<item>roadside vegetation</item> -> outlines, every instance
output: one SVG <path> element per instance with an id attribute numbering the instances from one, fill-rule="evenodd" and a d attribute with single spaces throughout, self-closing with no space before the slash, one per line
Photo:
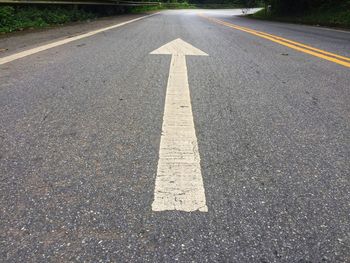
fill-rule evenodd
<path id="1" fill-rule="evenodd" d="M 193 8 L 212 9 L 231 9 L 236 8 L 251 7 L 262 6 L 262 0 L 190 0 L 189 2 L 185 1 L 177 1 L 171 0 L 167 2 L 163 2 L 158 6 L 134 7 L 130 9 L 133 12 L 140 12 L 153 10 L 172 9 L 189 9 Z"/>
<path id="2" fill-rule="evenodd" d="M 30 5 L 15 6 L 5 5 L 0 7 L 0 32 L 4 33 L 21 30 L 29 28 L 40 28 L 50 26 L 48 25 L 63 24 L 69 22 L 85 20 L 95 18 L 98 16 L 98 13 L 76 7 L 72 7 L 68 8 L 59 6 L 34 6 Z"/>
<path id="3" fill-rule="evenodd" d="M 123 7 L 107 6 L 98 6 L 64 5 L 60 6 L 56 5 L 0 5 L 0 33 L 6 33 L 34 28 L 43 28 L 55 25 L 59 25 L 70 22 L 82 21 L 105 16 L 109 16 L 124 13 L 140 13 L 164 9 L 180 9 L 195 8 L 195 6 L 186 2 L 175 2 L 173 3 L 163 3 L 158 6 Z"/>
<path id="4" fill-rule="evenodd" d="M 265 0 L 265 9 L 250 16 L 259 19 L 271 20 L 305 24 L 325 26 L 346 28 L 350 28 L 350 0 Z"/>
<path id="5" fill-rule="evenodd" d="M 245 6 L 243 3 L 245 1 L 231 1 L 229 2 L 224 0 L 218 3 L 215 3 L 210 1 L 196 1 L 191 3 L 185 2 L 174 2 L 162 3 L 158 6 L 150 6 L 136 7 L 132 7 L 128 9 L 131 13 L 140 13 L 150 11 L 160 10 L 171 9 L 193 9 L 197 8 L 208 9 L 222 9 L 241 8 Z"/>
<path id="6" fill-rule="evenodd" d="M 185 1 L 169 0 L 169 2 L 162 3 L 158 6 L 123 7 L 103 6 L 96 6 L 64 5 L 60 6 L 56 5 L 0 5 L 0 33 L 5 33 L 22 30 L 30 28 L 40 28 L 72 22 L 98 18 L 99 17 L 113 15 L 120 13 L 140 13 L 165 9 L 213 8 L 235 8 L 265 6 L 265 9 L 251 16 L 258 19 L 274 20 L 328 26 L 332 26 L 350 28 L 350 0 L 190 0 L 190 2 Z"/>
<path id="7" fill-rule="evenodd" d="M 132 13 L 141 13 L 153 11 L 169 9 L 187 9 L 196 8 L 196 6 L 187 2 L 176 2 L 172 3 L 160 3 L 160 5 L 158 6 L 140 6 L 127 8 L 127 10 L 125 11 Z"/>
<path id="8" fill-rule="evenodd" d="M 55 25 L 58 25 L 70 22 L 81 21 L 97 18 L 103 16 L 108 16 L 123 13 L 141 13 L 158 10 L 169 9 L 209 8 L 238 8 L 243 6 L 245 2 L 249 2 L 253 0 L 194 0 L 190 2 L 185 1 L 169 0 L 168 2 L 164 2 L 157 6 L 122 7 L 104 6 L 59 5 L 26 5 L 22 4 L 6 5 L 0 5 L 0 33 L 5 33 L 34 28 L 43 28 Z"/>

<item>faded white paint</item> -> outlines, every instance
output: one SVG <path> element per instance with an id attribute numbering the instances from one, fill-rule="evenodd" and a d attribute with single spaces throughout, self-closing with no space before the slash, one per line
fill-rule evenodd
<path id="1" fill-rule="evenodd" d="M 130 23 L 155 15 L 158 13 L 153 14 L 144 16 L 124 22 L 111 26 L 103 28 L 86 33 L 73 37 L 68 38 L 51 43 L 34 48 L 27 50 L 11 55 L 1 58 L 0 59 L 0 65 L 31 55 L 36 53 L 56 47 L 62 45 L 78 40 L 95 35 L 99 33 L 119 27 L 123 26 Z"/>
<path id="2" fill-rule="evenodd" d="M 188 80 L 185 55 L 202 56 L 207 56 L 207 54 L 180 39 L 176 39 L 154 51 L 150 54 L 163 54 L 172 55 L 166 94 L 162 131 L 160 146 L 158 166 L 152 211 L 179 210 L 188 212 L 195 211 L 208 212 L 200 165 L 200 159 L 193 118 Z"/>

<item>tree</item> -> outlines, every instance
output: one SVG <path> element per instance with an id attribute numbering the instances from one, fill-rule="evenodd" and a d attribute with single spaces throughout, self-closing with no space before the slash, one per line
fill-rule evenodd
<path id="1" fill-rule="evenodd" d="M 323 8 L 330 8 L 335 7 L 344 6 L 348 5 L 349 1 L 350 0 L 264 0 L 266 6 L 271 3 L 272 11 L 272 12 L 280 14 L 290 14 L 305 13 L 311 10 Z"/>

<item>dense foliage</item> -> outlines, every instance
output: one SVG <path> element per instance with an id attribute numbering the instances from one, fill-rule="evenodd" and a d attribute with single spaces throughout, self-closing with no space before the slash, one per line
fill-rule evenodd
<path id="1" fill-rule="evenodd" d="M 239 6 L 254 7 L 263 4 L 267 5 L 271 5 L 272 11 L 281 14 L 290 14 L 305 13 L 311 10 L 322 9 L 337 8 L 341 7 L 348 10 L 350 13 L 350 0 L 190 0 L 189 3 L 200 4 L 229 4 Z"/>
<path id="2" fill-rule="evenodd" d="M 0 32 L 9 32 L 26 28 L 32 28 L 43 27 L 54 24 L 62 24 L 67 22 L 83 20 L 95 17 L 96 15 L 89 11 L 83 9 L 73 8 L 65 8 L 57 6 L 44 7 L 24 6 L 10 6 L 0 6 Z"/>
<path id="3" fill-rule="evenodd" d="M 306 24 L 350 28 L 350 0 L 265 0 L 265 5 L 272 8 L 266 8 L 271 11 L 266 13 L 266 9 L 255 14 L 253 16 L 257 18 L 300 23 Z"/>
<path id="4" fill-rule="evenodd" d="M 255 6 L 258 1 L 254 0 L 191 0 L 188 2 L 195 4 L 203 5 L 210 4 L 222 4 L 240 7 L 243 6 L 251 6 L 251 7 Z"/>
<path id="5" fill-rule="evenodd" d="M 275 13 L 282 14 L 296 14 L 305 13 L 309 12 L 313 10 L 325 10 L 343 8 L 350 13 L 350 0 L 265 0 L 264 3 L 271 5 L 272 10 L 271 11 Z"/>
<path id="6" fill-rule="evenodd" d="M 271 6 L 270 10 L 271 15 L 280 16 L 291 16 L 298 15 L 307 16 L 307 20 L 299 21 L 314 23 L 345 26 L 348 27 L 350 23 L 350 0 L 167 0 L 163 1 L 159 0 L 154 0 L 172 4 L 155 7 L 140 7 L 124 9 L 102 6 L 85 7 L 69 6 L 59 6 L 37 5 L 33 6 L 21 5 L 0 5 L 0 32 L 9 32 L 29 28 L 45 27 L 49 25 L 58 24 L 75 21 L 84 20 L 100 16 L 109 15 L 125 11 L 130 12 L 142 12 L 158 8 L 189 8 L 194 7 L 193 4 L 199 7 L 216 8 L 231 7 L 255 7 L 259 5 Z M 259 14 L 266 17 L 267 12 Z"/>

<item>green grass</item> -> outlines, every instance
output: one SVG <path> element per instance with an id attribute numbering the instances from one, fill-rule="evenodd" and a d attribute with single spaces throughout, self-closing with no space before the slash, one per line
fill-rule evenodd
<path id="1" fill-rule="evenodd" d="M 50 25 L 61 24 L 69 22 L 76 21 L 91 19 L 96 17 L 96 14 L 80 9 L 74 8 L 75 7 L 68 8 L 64 8 L 55 6 L 41 8 L 32 6 L 8 6 L 0 6 L 0 33 L 4 33 L 21 30 L 29 28 L 39 28 L 46 27 Z"/>
<path id="2" fill-rule="evenodd" d="M 196 8 L 196 6 L 185 2 L 183 3 L 163 3 L 158 6 L 145 6 L 135 7 L 131 7 L 127 10 L 131 13 L 141 13 L 153 11 L 169 9 L 187 9 Z"/>
<path id="3" fill-rule="evenodd" d="M 14 31 L 18 31 L 30 28 L 42 28 L 69 22 L 80 21 L 96 18 L 102 16 L 112 15 L 121 12 L 117 9 L 109 8 L 97 8 L 91 7 L 88 9 L 77 8 L 72 6 L 59 6 L 37 5 L 33 6 L 23 5 L 0 5 L 0 33 L 6 33 Z M 129 13 L 141 13 L 158 10 L 167 9 L 182 9 L 195 8 L 195 6 L 185 3 L 171 3 L 167 4 L 162 4 L 158 6 L 151 6 L 131 7 L 124 10 Z"/>
<path id="4" fill-rule="evenodd" d="M 157 6 L 132 7 L 128 10 L 132 13 L 141 13 L 151 11 L 161 10 L 170 9 L 193 9 L 197 8 L 206 9 L 225 9 L 242 8 L 242 5 L 237 4 L 233 3 L 229 4 L 190 4 L 185 2 L 183 3 L 162 3 L 161 5 Z"/>
<path id="5" fill-rule="evenodd" d="M 129 13 L 143 13 L 147 12 L 160 10 L 165 9 L 160 6 L 138 6 L 136 7 L 130 7 L 127 9 Z"/>
<path id="6" fill-rule="evenodd" d="M 262 10 L 250 16 L 250 17 L 258 19 L 270 20 L 286 22 L 295 23 L 324 26 L 346 28 L 350 28 L 350 11 L 346 8 L 335 7 L 337 8 L 321 9 L 315 10 L 305 14 L 296 15 L 292 16 L 291 15 L 287 16 L 282 16 L 277 14 L 265 13 L 265 10 Z"/>
<path id="7" fill-rule="evenodd" d="M 197 8 L 208 9 L 233 9 L 242 8 L 243 6 L 238 4 L 232 3 L 233 4 L 229 3 L 230 4 L 200 4 L 196 5 Z"/>
<path id="8" fill-rule="evenodd" d="M 35 5 L 0 5 L 0 33 L 6 33 L 14 31 L 18 31 L 31 28 L 41 28 L 63 24 L 68 22 L 81 21 L 96 18 L 102 16 L 112 15 L 122 11 L 108 7 L 96 7 L 83 8 L 71 6 Z M 237 8 L 241 7 L 237 3 L 233 2 L 230 4 L 217 4 L 195 5 L 184 2 L 182 3 L 163 3 L 158 6 L 152 6 L 130 7 L 123 10 L 129 13 L 142 13 L 159 10 L 170 9 L 180 9 L 203 8 Z"/>
<path id="9" fill-rule="evenodd" d="M 185 2 L 181 3 L 162 3 L 162 8 L 167 9 L 187 9 L 196 8 L 196 6 L 192 4 L 186 3 L 188 2 Z"/>

